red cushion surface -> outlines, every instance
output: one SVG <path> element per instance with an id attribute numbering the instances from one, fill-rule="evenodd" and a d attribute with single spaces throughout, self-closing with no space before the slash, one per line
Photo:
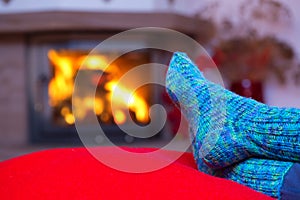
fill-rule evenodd
<path id="1" fill-rule="evenodd" d="M 0 163 L 0 199 L 223 199 L 271 199 L 271 198 L 241 185 L 231 181 L 210 176 L 197 171 L 191 153 L 184 153 L 177 161 L 166 167 L 158 171 L 138 174 L 121 172 L 108 167 L 97 160 L 84 148 L 68 148 L 66 149 L 56 149 L 38 152 L 9 160 Z M 104 151 L 109 154 L 113 150 L 109 147 L 99 147 L 99 151 Z M 128 149 L 137 152 L 146 152 L 150 149 Z"/>

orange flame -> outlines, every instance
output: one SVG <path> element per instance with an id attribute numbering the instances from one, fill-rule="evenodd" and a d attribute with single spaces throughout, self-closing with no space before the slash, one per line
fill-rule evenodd
<path id="1" fill-rule="evenodd" d="M 50 106 L 54 107 L 60 111 L 61 116 L 67 124 L 75 124 L 75 118 L 70 108 L 72 106 L 66 106 L 66 101 L 71 102 L 72 94 L 74 87 L 74 80 L 79 69 L 79 66 L 82 66 L 80 70 L 101 70 L 111 74 L 113 78 L 108 82 L 104 86 L 108 93 L 109 94 L 95 97 L 86 97 L 83 99 L 73 98 L 73 103 L 76 107 L 76 116 L 79 119 L 83 119 L 87 117 L 88 113 L 92 111 L 104 121 L 108 120 L 109 116 L 105 112 L 107 106 L 111 106 L 111 104 L 106 102 L 113 102 L 117 108 L 114 113 L 113 117 L 116 124 L 124 124 L 130 118 L 125 113 L 125 109 L 129 109 L 135 113 L 136 120 L 139 122 L 145 123 L 149 122 L 148 104 L 144 98 L 140 95 L 135 94 L 123 85 L 116 84 L 119 76 L 120 78 L 120 72 L 117 65 L 106 66 L 108 65 L 107 57 L 100 55 L 89 55 L 91 56 L 74 54 L 70 50 L 68 53 L 60 51 L 50 50 L 48 53 L 48 57 L 54 68 L 54 75 L 49 84 L 49 88 L 48 92 L 49 96 L 49 102 Z M 116 98 L 113 98 L 113 93 Z"/>
<path id="2" fill-rule="evenodd" d="M 110 82 L 109 82 L 105 85 L 106 89 L 110 91 L 110 98 L 113 103 L 119 106 L 122 105 L 126 106 L 128 108 L 134 112 L 136 116 L 136 119 L 140 122 L 146 123 L 149 122 L 149 118 L 148 111 L 149 109 L 147 104 L 145 100 L 141 97 L 135 94 L 131 94 L 134 93 L 123 86 L 118 84 L 117 83 L 116 81 L 112 81 Z"/>
<path id="3" fill-rule="evenodd" d="M 74 81 L 74 77 L 73 77 L 76 71 L 76 70 L 73 66 L 73 61 L 72 57 L 58 55 L 56 51 L 52 50 L 51 49 L 48 53 L 48 57 L 51 62 L 52 62 L 54 67 L 55 75 L 49 84 L 49 88 L 48 92 L 50 97 L 50 102 L 49 102 L 51 106 L 56 106 L 62 101 L 72 96 Z"/>

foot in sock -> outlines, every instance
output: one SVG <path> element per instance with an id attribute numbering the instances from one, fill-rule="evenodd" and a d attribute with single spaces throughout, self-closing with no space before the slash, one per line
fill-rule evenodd
<path id="1" fill-rule="evenodd" d="M 287 182 L 286 176 L 294 176 L 292 174 L 288 174 L 289 170 L 295 165 L 295 163 L 282 161 L 273 160 L 256 158 L 249 158 L 241 162 L 222 169 L 213 169 L 208 167 L 202 160 L 198 160 L 197 165 L 198 168 L 201 172 L 218 177 L 228 179 L 249 187 L 257 191 L 265 194 L 272 197 L 276 198 L 280 198 L 282 195 L 282 193 L 287 193 L 292 196 L 295 196 L 300 197 L 299 191 L 300 187 L 298 184 L 294 184 L 291 186 Z M 300 166 L 298 168 L 296 173 L 299 173 Z M 286 188 L 283 187 L 285 184 Z M 295 177 L 288 177 L 293 178 Z"/>
<path id="2" fill-rule="evenodd" d="M 232 180 L 241 184 L 249 187 L 255 190 L 276 198 L 280 198 L 281 194 L 282 187 L 285 181 L 285 177 L 288 172 L 295 163 L 282 161 L 263 159 L 254 158 L 250 158 L 246 160 L 233 166 L 226 169 L 222 172 L 222 177 L 227 179 Z"/>
<path id="3" fill-rule="evenodd" d="M 175 53 L 171 60 L 166 78 L 166 85 L 167 91 L 173 101 L 180 106 L 183 113 L 189 122 L 192 138 L 194 154 L 197 160 L 202 160 L 211 168 L 222 168 L 241 161 L 252 156 L 280 160 L 300 162 L 300 110 L 293 108 L 282 108 L 270 107 L 251 99 L 242 97 L 227 90 L 222 87 L 207 80 L 185 53 Z"/>

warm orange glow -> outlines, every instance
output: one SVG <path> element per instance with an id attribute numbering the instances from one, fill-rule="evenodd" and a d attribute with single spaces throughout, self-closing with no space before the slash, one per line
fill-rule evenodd
<path id="1" fill-rule="evenodd" d="M 104 108 L 103 102 L 102 99 L 98 98 L 95 98 L 94 108 L 94 112 L 98 115 L 99 115 L 103 112 Z"/>
<path id="2" fill-rule="evenodd" d="M 128 107 L 135 112 L 137 120 L 141 122 L 143 122 L 147 123 L 149 120 L 148 110 L 149 110 L 148 106 L 144 99 L 136 95 L 134 95 L 131 99 L 128 104 Z"/>
<path id="3" fill-rule="evenodd" d="M 61 110 L 61 115 L 65 118 L 63 119 L 67 122 L 66 123 L 70 124 L 74 124 L 75 120 L 74 116 L 73 115 L 68 107 L 63 107 Z"/>
<path id="4" fill-rule="evenodd" d="M 78 61 L 82 67 L 81 69 L 98 70 L 105 70 L 107 66 L 107 61 L 106 57 L 99 55 L 91 55 L 89 56 L 81 56 Z"/>
<path id="5" fill-rule="evenodd" d="M 116 123 L 117 124 L 124 124 L 126 120 L 126 116 L 124 112 L 120 110 L 118 110 L 114 112 L 114 120 Z"/>
<path id="6" fill-rule="evenodd" d="M 61 110 L 61 115 L 64 116 L 70 113 L 70 111 L 68 107 L 63 107 Z"/>
<path id="7" fill-rule="evenodd" d="M 135 112 L 137 120 L 141 122 L 147 123 L 149 120 L 148 110 L 149 110 L 148 106 L 145 100 L 141 97 L 135 94 L 131 94 L 134 93 L 123 86 L 116 83 L 118 82 L 110 82 L 105 85 L 105 88 L 110 91 L 111 91 L 111 95 L 110 97 L 115 106 L 120 106 L 124 105 L 134 112 Z"/>
<path id="8" fill-rule="evenodd" d="M 74 78 L 75 70 L 76 70 L 73 66 L 73 61 L 71 57 L 63 56 L 59 56 L 54 50 L 50 50 L 48 54 L 49 60 L 53 63 L 55 74 L 55 75 L 49 84 L 49 88 L 48 92 L 50 97 L 50 102 L 49 102 L 51 106 L 56 106 L 62 101 L 68 98 L 72 95 L 74 82 Z"/>
<path id="9" fill-rule="evenodd" d="M 88 55 L 90 56 L 72 52 L 50 50 L 48 53 L 48 57 L 54 68 L 54 75 L 49 84 L 49 88 L 48 92 L 49 96 L 49 102 L 50 106 L 60 109 L 59 112 L 62 117 L 67 124 L 74 124 L 75 120 L 74 116 L 71 110 L 71 105 L 66 106 L 66 102 L 71 102 L 73 90 L 74 90 L 74 82 L 77 72 L 81 65 L 81 70 L 94 70 L 98 71 L 101 70 L 107 72 L 110 76 L 109 81 L 104 84 L 104 87 L 107 92 L 95 97 L 85 97 L 84 99 L 74 98 L 72 103 L 76 106 L 76 117 L 80 120 L 85 119 L 90 112 L 94 112 L 102 122 L 109 122 L 111 118 L 111 106 L 110 102 L 113 102 L 113 105 L 118 109 L 113 113 L 113 117 L 116 124 L 125 124 L 129 117 L 126 111 L 128 109 L 135 113 L 136 120 L 143 123 L 149 122 L 148 105 L 145 99 L 141 96 L 136 94 L 132 94 L 132 91 L 124 85 L 116 84 L 121 74 L 118 66 L 114 65 L 107 66 L 108 64 L 107 57 L 100 55 Z"/>
<path id="10" fill-rule="evenodd" d="M 75 123 L 75 119 L 73 115 L 73 114 L 70 113 L 65 116 L 65 120 L 69 125 L 70 123 L 70 125 Z"/>

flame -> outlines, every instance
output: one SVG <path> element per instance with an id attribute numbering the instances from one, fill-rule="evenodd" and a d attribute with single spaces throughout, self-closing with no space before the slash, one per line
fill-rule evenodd
<path id="1" fill-rule="evenodd" d="M 137 120 L 141 122 L 147 123 L 149 120 L 148 110 L 149 110 L 148 106 L 144 99 L 136 95 L 132 96 L 128 103 L 128 107 L 135 112 Z"/>
<path id="2" fill-rule="evenodd" d="M 61 110 L 61 115 L 65 118 L 63 119 L 67 122 L 65 123 L 72 125 L 70 124 L 74 124 L 75 120 L 75 119 L 69 108 L 65 106 L 65 108 L 64 106 Z"/>
<path id="3" fill-rule="evenodd" d="M 82 67 L 80 68 L 83 69 L 96 70 L 100 70 L 104 71 L 107 67 L 107 64 L 108 62 L 105 56 L 97 55 L 91 55 L 89 56 L 81 56 L 78 60 L 78 61 Z"/>
<path id="4" fill-rule="evenodd" d="M 79 66 L 82 66 L 80 70 L 101 70 L 111 74 L 113 78 L 104 85 L 104 88 L 109 92 L 105 95 L 99 95 L 96 97 L 85 97 L 84 99 L 74 98 L 72 103 L 76 106 L 76 116 L 79 120 L 84 119 L 88 116 L 88 113 L 93 112 L 104 122 L 108 122 L 110 118 L 109 113 L 111 104 L 106 102 L 113 102 L 116 107 L 115 111 L 113 113 L 113 117 L 116 124 L 124 124 L 128 120 L 130 116 L 126 115 L 125 109 L 130 109 L 135 115 L 137 121 L 140 122 L 145 123 L 149 122 L 148 105 L 145 99 L 140 95 L 135 94 L 128 88 L 123 85 L 117 84 L 117 81 L 120 76 L 120 72 L 118 66 L 114 65 L 108 65 L 107 57 L 100 55 L 86 55 L 72 54 L 72 52 L 50 50 L 48 53 L 48 57 L 54 68 L 54 75 L 49 84 L 49 88 L 48 92 L 49 96 L 49 104 L 54 108 L 59 109 L 61 115 L 65 122 L 70 125 L 75 123 L 75 118 L 70 108 L 72 105 L 66 106 L 66 101 L 71 103 L 73 88 L 74 90 L 74 80 L 79 69 Z"/>
<path id="5" fill-rule="evenodd" d="M 121 110 L 118 110 L 114 112 L 114 120 L 116 123 L 117 124 L 124 124 L 126 121 L 126 117 L 125 113 Z"/>
<path id="6" fill-rule="evenodd" d="M 108 82 L 105 86 L 106 89 L 110 91 L 110 95 L 109 97 L 116 107 L 123 106 L 127 107 L 128 108 L 135 113 L 136 119 L 140 122 L 144 123 L 148 123 L 149 121 L 149 116 L 148 112 L 149 108 L 147 103 L 144 98 L 143 98 L 136 94 L 132 94 L 134 92 L 121 85 L 117 84 L 117 82 L 115 81 L 110 81 L 112 82 Z"/>
<path id="7" fill-rule="evenodd" d="M 73 61 L 71 57 L 63 56 L 58 55 L 56 51 L 52 50 L 50 50 L 48 54 L 48 56 L 49 60 L 53 63 L 55 74 L 53 78 L 50 82 L 49 84 L 49 88 L 48 92 L 50 97 L 50 102 L 49 102 L 51 106 L 57 106 L 61 101 L 65 100 L 71 96 L 73 91 L 74 79 L 75 70 L 73 66 Z"/>
<path id="8" fill-rule="evenodd" d="M 110 91 L 110 98 L 113 103 L 119 106 L 124 105 L 134 112 L 138 121 L 145 123 L 149 121 L 148 109 L 149 111 L 148 105 L 144 99 L 139 96 L 135 94 L 132 94 L 133 92 L 121 85 L 117 84 L 117 82 L 115 81 L 110 81 L 112 82 L 108 82 L 105 86 L 106 89 Z"/>

